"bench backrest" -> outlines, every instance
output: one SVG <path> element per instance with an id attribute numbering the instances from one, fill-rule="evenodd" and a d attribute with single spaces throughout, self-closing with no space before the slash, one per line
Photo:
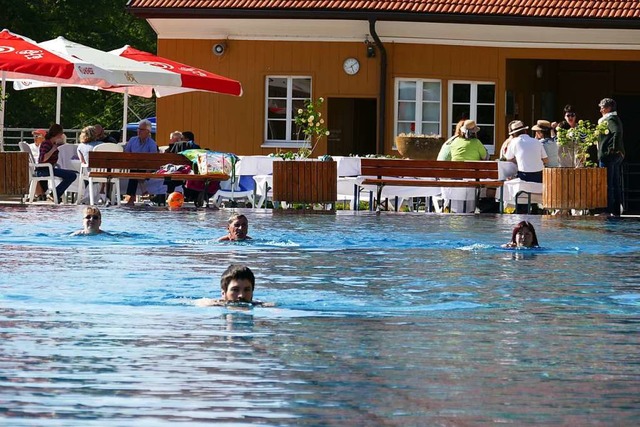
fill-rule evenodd
<path id="1" fill-rule="evenodd" d="M 140 153 L 112 152 L 92 151 L 88 161 L 91 168 L 106 169 L 130 169 L 156 171 L 162 166 L 167 164 L 184 165 L 192 165 L 191 161 L 184 156 L 173 153 Z"/>
<path id="2" fill-rule="evenodd" d="M 491 161 L 440 161 L 424 160 L 402 159 L 385 159 L 361 158 L 361 174 L 367 176 L 404 177 L 436 178 L 451 179 L 487 179 L 498 180 L 498 163 Z"/>

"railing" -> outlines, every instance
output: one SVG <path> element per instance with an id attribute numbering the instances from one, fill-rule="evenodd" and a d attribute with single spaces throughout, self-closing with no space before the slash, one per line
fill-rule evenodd
<path id="1" fill-rule="evenodd" d="M 33 137 L 32 132 L 39 128 L 4 128 L 4 144 L 0 145 L 0 151 L 19 151 L 18 144 L 21 141 L 25 141 L 29 143 L 33 143 Z M 67 138 L 67 143 L 78 143 L 81 129 L 65 129 L 64 132 Z M 106 135 L 112 132 L 118 132 L 119 130 L 111 131 L 113 130 L 105 130 Z"/>

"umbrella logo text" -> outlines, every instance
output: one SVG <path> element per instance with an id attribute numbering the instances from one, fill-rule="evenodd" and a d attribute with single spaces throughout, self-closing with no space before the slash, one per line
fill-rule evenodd
<path id="1" fill-rule="evenodd" d="M 7 46 L 0 46 L 0 54 L 6 53 L 10 53 L 14 51 L 15 49 L 11 47 Z"/>

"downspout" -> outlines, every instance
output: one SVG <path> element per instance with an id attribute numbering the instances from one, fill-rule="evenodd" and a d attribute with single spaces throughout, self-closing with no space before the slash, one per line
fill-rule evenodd
<path id="1" fill-rule="evenodd" d="M 386 129 L 386 103 L 387 61 L 387 54 L 384 46 L 375 29 L 376 19 L 374 18 L 369 18 L 369 26 L 370 34 L 380 52 L 381 59 L 380 64 L 379 98 L 380 99 L 378 123 L 377 154 L 384 154 L 384 145 Z"/>

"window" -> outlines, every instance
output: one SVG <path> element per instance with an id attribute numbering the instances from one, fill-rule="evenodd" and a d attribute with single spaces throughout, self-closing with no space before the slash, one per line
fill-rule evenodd
<path id="1" fill-rule="evenodd" d="M 478 133 L 478 137 L 487 148 L 492 155 L 494 151 L 495 139 L 495 83 L 473 82 L 463 82 L 453 81 L 449 83 L 449 114 L 450 120 L 449 124 L 450 134 L 453 134 L 457 122 L 462 119 L 469 119 L 474 120 L 481 129 Z"/>
<path id="2" fill-rule="evenodd" d="M 300 146 L 304 140 L 304 134 L 298 130 L 293 120 L 297 110 L 303 107 L 305 101 L 311 99 L 311 77 L 268 76 L 266 80 L 266 121 L 265 138 L 268 145 L 273 145 L 295 147 Z"/>
<path id="3" fill-rule="evenodd" d="M 401 133 L 432 134 L 441 134 L 441 83 L 439 80 L 407 79 L 396 79 L 395 86 L 396 99 L 395 126 L 395 136 Z"/>

